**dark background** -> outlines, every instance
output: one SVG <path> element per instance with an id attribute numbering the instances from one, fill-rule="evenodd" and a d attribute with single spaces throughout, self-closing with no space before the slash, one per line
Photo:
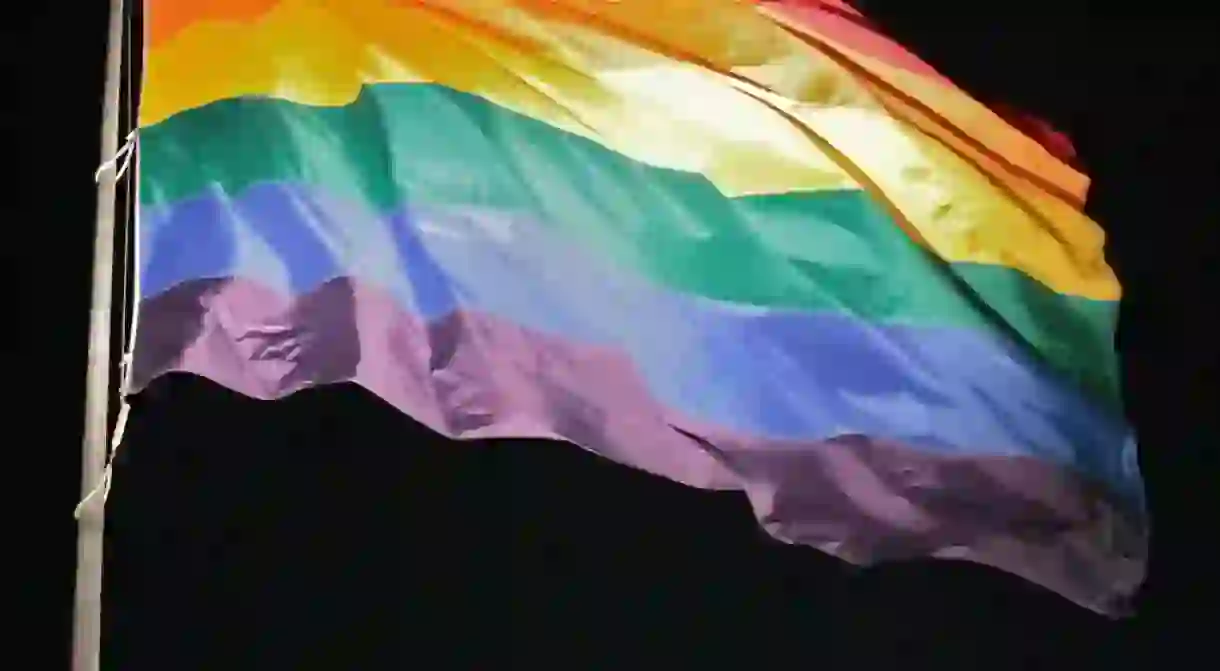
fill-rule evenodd
<path id="1" fill-rule="evenodd" d="M 1130 413 L 1139 432 L 1155 528 L 1150 578 L 1133 619 L 1111 623 L 1011 576 L 947 560 L 854 569 L 810 550 L 780 546 L 757 529 L 743 496 L 696 491 L 602 461 L 571 446 L 536 442 L 455 443 L 441 439 L 358 389 L 332 386 L 273 403 L 251 401 L 197 379 L 165 378 L 137 400 L 109 506 L 104 668 L 122 671 L 257 670 L 375 671 L 412 668 L 528 668 L 565 662 L 575 668 L 754 668 L 887 669 L 891 668 L 1048 669 L 1214 665 L 1220 497 L 1216 317 L 1220 303 L 1204 276 L 1217 255 L 1216 230 L 1217 122 L 1211 96 L 1220 80 L 1215 49 L 1217 22 L 1202 9 L 1192 14 L 1147 5 L 1091 18 L 1082 2 L 1012 3 L 968 10 L 940 0 L 871 0 L 860 4 L 892 34 L 985 101 L 1002 101 L 1036 113 L 1069 132 L 1095 181 L 1090 208 L 1110 233 L 1109 256 L 1126 288 L 1119 333 Z M 7 506 L 5 556 L 27 561 L 7 571 L 30 602 L 3 640 L 32 647 L 7 669 L 67 669 L 86 326 L 107 2 L 25 4 L 38 21 L 4 24 L 6 80 L 5 135 L 26 148 L 5 188 L 3 263 L 21 317 L 3 317 L 18 343 L 5 345 L 6 364 L 17 364 L 3 414 Z M 8 209 L 27 196 L 29 209 Z"/>

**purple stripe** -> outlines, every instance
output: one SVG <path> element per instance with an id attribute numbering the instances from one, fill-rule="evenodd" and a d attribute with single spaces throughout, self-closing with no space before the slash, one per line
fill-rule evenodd
<path id="1" fill-rule="evenodd" d="M 1119 614 L 1143 577 L 1147 551 L 1145 524 L 1107 499 L 1101 490 L 1052 465 L 1031 458 L 940 456 L 854 435 L 823 442 L 784 442 L 756 439 L 693 423 L 656 403 L 627 357 L 610 349 L 570 344 L 488 316 L 461 312 L 426 324 L 403 311 L 388 293 L 366 285 L 335 279 L 308 295 L 292 300 L 247 280 L 218 279 L 186 283 L 142 303 L 134 371 L 136 389 L 168 371 L 196 373 L 254 398 L 273 399 L 316 384 L 354 381 L 435 430 L 454 438 L 530 437 L 568 440 L 607 458 L 701 488 L 744 490 L 766 530 L 782 540 L 814 546 L 854 563 L 931 556 L 972 560 L 1023 576 L 1098 612 Z"/>

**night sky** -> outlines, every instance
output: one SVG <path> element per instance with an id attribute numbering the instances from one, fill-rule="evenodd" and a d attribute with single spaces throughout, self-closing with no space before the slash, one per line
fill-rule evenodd
<path id="1" fill-rule="evenodd" d="M 1199 669 L 1216 663 L 1206 619 L 1215 622 L 1220 449 L 1215 290 L 1206 291 L 1207 259 L 1219 260 L 1215 217 L 1217 157 L 1215 20 L 1206 15 L 1159 18 L 1155 7 L 1089 20 L 1076 0 L 1053 3 L 1060 17 L 1035 16 L 1025 2 L 953 13 L 943 1 L 874 0 L 861 4 L 894 35 L 977 96 L 1031 111 L 1070 133 L 1095 182 L 1089 207 L 1109 233 L 1109 256 L 1126 288 L 1120 330 L 1129 412 L 1139 432 L 1155 528 L 1151 575 L 1134 618 L 1114 624 L 1005 573 L 958 562 L 915 562 L 861 570 L 809 550 L 778 545 L 757 528 L 743 495 L 696 491 L 601 460 L 569 445 L 520 441 L 457 443 L 437 437 L 360 389 L 342 386 L 308 391 L 276 403 L 252 401 L 195 378 L 168 377 L 137 398 L 110 500 L 104 668 L 122 671 L 366 671 L 415 668 L 529 668 L 562 663 L 574 668 L 842 668 L 1089 669 L 1131 662 Z M 8 507 L 37 575 L 35 605 L 8 634 L 38 642 L 27 661 L 3 667 L 35 671 L 67 669 L 83 382 L 106 1 L 42 4 L 38 28 L 11 30 L 3 63 L 38 90 L 17 97 L 27 116 L 6 135 L 29 147 L 16 199 L 31 195 L 29 210 L 5 214 L 5 277 L 16 278 L 19 343 L 6 345 L 6 359 L 18 365 L 4 446 L 22 455 L 6 486 L 21 508 Z M 47 521 L 20 523 L 29 509 Z"/>

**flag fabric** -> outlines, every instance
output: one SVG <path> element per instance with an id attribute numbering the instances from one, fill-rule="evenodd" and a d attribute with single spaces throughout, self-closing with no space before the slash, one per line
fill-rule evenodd
<path id="1" fill-rule="evenodd" d="M 744 491 L 768 533 L 860 563 L 924 557 L 967 559 L 1018 574 L 1099 612 L 1120 613 L 1142 579 L 1147 555 L 1145 509 L 1132 432 L 1123 418 L 1113 337 L 1120 286 L 1103 256 L 1103 233 L 1082 211 L 1088 177 L 882 35 L 843 2 L 705 0 L 148 0 L 139 140 L 139 304 L 133 388 L 171 371 L 192 372 L 255 398 L 274 399 L 317 384 L 353 381 L 440 433 L 456 438 L 527 437 L 563 439 L 610 459 L 698 487 Z"/>

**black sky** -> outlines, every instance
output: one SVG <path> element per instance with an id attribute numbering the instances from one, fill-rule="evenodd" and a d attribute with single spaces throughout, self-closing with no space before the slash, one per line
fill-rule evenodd
<path id="1" fill-rule="evenodd" d="M 946 2 L 869 1 L 866 8 L 894 34 L 976 95 L 1033 111 L 1071 133 L 1095 181 L 1090 208 L 1110 234 L 1109 255 L 1126 288 L 1120 330 L 1128 406 L 1140 436 L 1155 528 L 1151 577 L 1133 620 L 1113 624 L 995 570 L 949 562 L 922 562 L 858 571 L 812 551 L 779 546 L 757 529 L 743 497 L 693 490 L 603 462 L 570 446 L 533 442 L 452 443 L 438 438 L 360 390 L 340 387 L 310 391 L 277 403 L 253 402 L 193 378 L 165 379 L 138 400 L 110 501 L 105 668 L 121 671 L 260 670 L 376 671 L 415 668 L 533 668 L 546 664 L 622 669 L 664 664 L 675 668 L 966 669 L 1077 669 L 1211 666 L 1219 566 L 1220 434 L 1217 430 L 1217 297 L 1204 278 L 1215 260 L 1217 180 L 1215 20 L 1211 16 L 1113 10 L 1113 19 L 1089 18 L 1074 0 L 1052 3 L 1058 17 L 1035 16 L 1026 2 L 953 13 Z M 4 351 L 17 368 L 2 447 L 21 456 L 7 474 L 16 552 L 48 578 L 18 581 L 37 595 L 16 633 L 36 641 L 39 659 L 5 669 L 67 669 L 79 433 L 106 2 L 43 3 L 36 29 L 7 29 L 5 73 L 31 87 L 4 113 L 9 137 L 29 148 L 6 192 L 33 205 L 5 216 L 4 263 L 22 317 L 5 320 L 21 336 Z M 34 509 L 45 522 L 20 523 Z"/>

